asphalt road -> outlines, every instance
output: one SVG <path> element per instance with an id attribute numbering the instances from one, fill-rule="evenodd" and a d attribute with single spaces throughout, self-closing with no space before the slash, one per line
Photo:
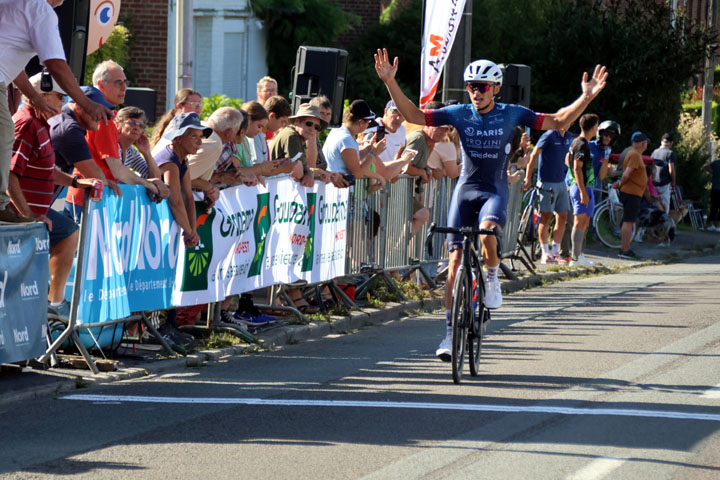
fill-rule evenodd
<path id="1" fill-rule="evenodd" d="M 706 257 L 681 264 L 647 267 L 619 274 L 574 280 L 513 294 L 494 316 L 483 353 L 482 376 L 453 385 L 449 366 L 433 357 L 444 330 L 440 314 L 409 318 L 353 333 L 288 346 L 279 351 L 232 358 L 204 367 L 163 374 L 0 407 L 0 478 L 213 478 L 286 478 L 297 479 L 343 478 L 633 479 L 720 479 L 720 257 Z"/>

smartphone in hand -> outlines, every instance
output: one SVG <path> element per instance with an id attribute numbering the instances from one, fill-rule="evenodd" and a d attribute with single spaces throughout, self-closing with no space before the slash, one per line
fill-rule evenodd
<path id="1" fill-rule="evenodd" d="M 344 180 L 350 185 L 352 186 L 355 185 L 355 178 L 353 174 L 347 174 L 343 175 Z"/>

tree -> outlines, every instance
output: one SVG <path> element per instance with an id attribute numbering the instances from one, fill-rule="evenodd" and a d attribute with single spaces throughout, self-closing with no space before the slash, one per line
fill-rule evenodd
<path id="1" fill-rule="evenodd" d="M 643 130 L 653 139 L 659 139 L 664 131 L 675 131 L 681 110 L 680 94 L 689 78 L 701 71 L 705 52 L 712 35 L 702 26 L 693 24 L 682 11 L 678 11 L 673 26 L 671 9 L 666 3 L 642 0 L 547 0 L 543 2 L 528 2 L 524 0 L 474 0 L 472 58 L 488 58 L 500 63 L 518 63 L 532 67 L 531 109 L 551 113 L 572 102 L 580 93 L 579 83 L 583 72 L 591 72 L 596 64 L 606 65 L 610 73 L 608 86 L 589 108 L 603 119 L 612 118 L 624 127 L 620 144 L 627 143 L 633 130 Z M 366 98 L 376 109 L 387 100 L 387 93 L 374 72 L 371 55 L 378 48 L 387 47 L 391 55 L 400 58 L 398 81 L 411 99 L 416 99 L 419 91 L 421 0 L 412 0 L 402 11 L 396 12 L 388 21 L 373 28 L 351 49 L 348 84 L 348 98 Z"/>
<path id="2" fill-rule="evenodd" d="M 278 94 L 283 95 L 292 89 L 291 67 L 295 65 L 297 48 L 302 45 L 315 46 L 334 45 L 339 35 L 358 23 L 358 17 L 343 10 L 335 3 L 324 0 L 251 0 L 251 6 L 256 15 L 264 21 L 264 27 L 267 32 L 267 62 L 269 74 L 278 81 Z"/>

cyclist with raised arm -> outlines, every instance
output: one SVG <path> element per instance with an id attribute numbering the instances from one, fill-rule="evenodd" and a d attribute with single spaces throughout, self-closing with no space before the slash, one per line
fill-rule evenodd
<path id="1" fill-rule="evenodd" d="M 452 197 L 449 213 L 448 225 L 455 228 L 480 224 L 480 228 L 501 229 L 505 222 L 508 192 L 507 179 L 507 164 L 515 127 L 521 125 L 544 130 L 553 129 L 564 130 L 577 118 L 605 86 L 607 75 L 604 67 L 597 65 L 591 79 L 586 72 L 582 80 L 582 95 L 570 105 L 553 114 L 539 114 L 521 106 L 495 103 L 494 97 L 499 93 L 503 77 L 501 69 L 492 61 L 478 59 L 467 66 L 464 73 L 466 88 L 472 103 L 453 105 L 436 110 L 422 110 L 416 107 L 401 90 L 395 79 L 398 67 L 397 57 L 390 63 L 387 49 L 382 49 L 375 56 L 375 68 L 379 77 L 385 84 L 393 101 L 409 123 L 433 126 L 451 124 L 457 129 L 463 149 L 462 171 Z M 486 308 L 499 308 L 503 302 L 497 271 L 500 261 L 497 250 L 497 239 L 495 235 L 481 235 L 482 253 L 487 271 L 485 302 Z M 451 294 L 455 276 L 462 254 L 462 237 L 455 235 L 448 235 L 450 255 L 445 299 L 447 332 L 436 353 L 444 361 L 450 361 L 451 337 Z"/>

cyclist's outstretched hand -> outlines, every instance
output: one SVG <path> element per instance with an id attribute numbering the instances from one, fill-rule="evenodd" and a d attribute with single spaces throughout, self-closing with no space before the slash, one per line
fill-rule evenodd
<path id="1" fill-rule="evenodd" d="M 379 48 L 374 56 L 375 60 L 375 68 L 378 75 L 381 80 L 386 83 L 388 81 L 394 78 L 397 72 L 398 66 L 398 58 L 395 57 L 392 64 L 390 63 L 387 49 L 383 48 L 381 51 Z"/>
<path id="2" fill-rule="evenodd" d="M 588 72 L 584 73 L 581 85 L 583 94 L 588 95 L 591 99 L 596 97 L 602 90 L 605 86 L 608 74 L 605 66 L 596 65 L 592 78 L 588 80 Z"/>

